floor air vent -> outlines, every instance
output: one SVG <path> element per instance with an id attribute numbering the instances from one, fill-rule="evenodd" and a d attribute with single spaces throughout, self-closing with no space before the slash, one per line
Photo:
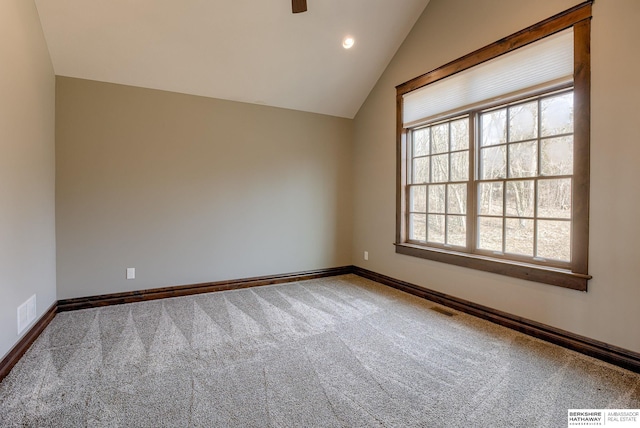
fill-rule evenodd
<path id="1" fill-rule="evenodd" d="M 449 310 L 440 307 L 434 306 L 435 307 L 431 307 L 430 309 L 441 314 L 448 316 L 452 316 L 456 315 L 456 313 L 448 311 Z"/>

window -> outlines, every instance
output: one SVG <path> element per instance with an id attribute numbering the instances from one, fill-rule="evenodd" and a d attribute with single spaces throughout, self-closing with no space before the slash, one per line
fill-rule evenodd
<path id="1" fill-rule="evenodd" d="M 409 200 L 408 231 L 408 241 L 450 247 L 467 247 L 466 225 L 467 221 L 467 198 L 469 182 L 469 116 L 465 116 L 429 125 L 411 131 L 411 157 L 407 190 Z"/>
<path id="2" fill-rule="evenodd" d="M 437 122 L 410 130 L 410 159 L 407 170 L 408 224 L 408 242 L 465 250 L 474 247 L 479 254 L 511 258 L 538 264 L 568 267 L 570 260 L 571 203 L 573 170 L 573 91 L 569 89 L 469 113 L 461 117 Z M 478 135 L 476 180 L 470 182 L 470 147 L 474 147 L 469 135 Z M 477 204 L 475 212 L 477 233 L 466 236 L 470 219 L 467 215 L 469 193 Z"/>
<path id="3" fill-rule="evenodd" d="M 589 164 L 589 49 L 591 2 L 587 2 L 424 75 L 398 86 L 398 182 L 396 252 L 585 291 L 587 287 Z"/>

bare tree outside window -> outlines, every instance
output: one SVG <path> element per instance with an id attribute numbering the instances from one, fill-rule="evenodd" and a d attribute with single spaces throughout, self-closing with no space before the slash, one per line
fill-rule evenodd
<path id="1" fill-rule="evenodd" d="M 407 216 L 410 241 L 445 247 L 462 247 L 481 253 L 485 252 L 495 255 L 513 255 L 534 261 L 549 260 L 568 263 L 571 259 L 571 220 L 573 145 L 573 91 L 569 89 L 549 93 L 485 110 L 473 111 L 463 116 L 414 129 L 411 133 L 412 144 L 408 186 L 409 210 Z M 471 185 L 475 186 L 476 211 L 468 218 L 468 192 Z M 470 155 L 474 152 L 478 153 L 476 180 L 470 180 Z M 467 229 L 473 227 L 477 236 L 469 243 Z M 477 142 L 472 141 L 472 135 L 477 135 Z"/>
<path id="2" fill-rule="evenodd" d="M 469 180 L 469 115 L 415 129 L 412 133 L 411 176 L 408 194 L 410 210 L 408 215 L 409 227 L 409 240 L 446 246 L 455 246 L 466 247 L 467 211 L 467 191 Z"/>
<path id="3" fill-rule="evenodd" d="M 535 99 L 479 112 L 480 128 L 479 144 L 481 153 L 480 162 L 481 179 L 477 182 L 480 207 L 478 214 L 478 249 L 500 254 L 515 254 L 539 260 L 547 259 L 567 262 L 571 260 L 570 247 L 573 144 L 573 90 L 538 97 Z"/>

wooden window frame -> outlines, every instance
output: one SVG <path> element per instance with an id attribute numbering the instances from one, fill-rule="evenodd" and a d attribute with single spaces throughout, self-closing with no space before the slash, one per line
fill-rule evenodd
<path id="1" fill-rule="evenodd" d="M 395 247 L 397 253 L 548 284 L 587 292 L 587 283 L 591 277 L 588 272 L 590 131 L 590 37 L 593 0 L 589 0 L 431 71 L 408 81 L 396 87 L 396 144 L 397 148 L 396 201 L 396 238 Z M 475 66 L 569 28 L 573 28 L 574 38 L 574 161 L 572 195 L 571 261 L 567 268 L 527 263 L 483 255 L 428 246 L 407 242 L 407 229 L 406 214 L 408 208 L 406 194 L 407 130 L 403 125 L 403 96 L 417 89 Z M 473 199 L 467 207 L 467 215 L 477 217 Z M 470 158 L 472 165 L 475 160 Z"/>

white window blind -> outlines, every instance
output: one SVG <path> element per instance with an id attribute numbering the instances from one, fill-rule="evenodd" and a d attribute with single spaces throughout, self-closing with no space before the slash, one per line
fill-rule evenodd
<path id="1" fill-rule="evenodd" d="M 573 37 L 573 28 L 566 30 L 461 72 L 403 95 L 403 126 L 408 127 L 483 103 L 504 98 L 542 86 L 572 81 L 574 72 Z"/>

